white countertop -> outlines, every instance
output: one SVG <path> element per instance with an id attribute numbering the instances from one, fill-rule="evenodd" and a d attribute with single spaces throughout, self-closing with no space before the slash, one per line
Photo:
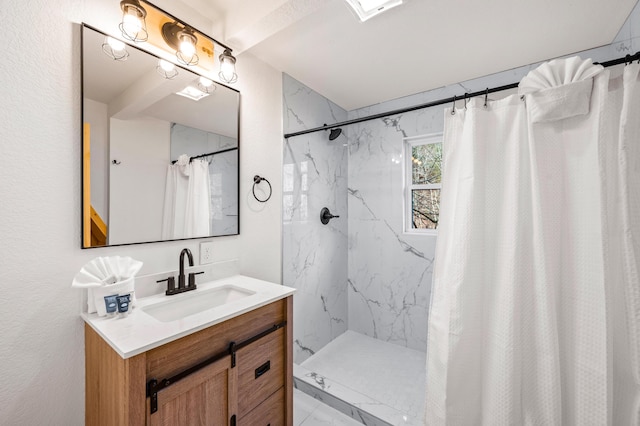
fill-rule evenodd
<path id="1" fill-rule="evenodd" d="M 219 323 L 286 297 L 294 293 L 296 289 L 244 276 L 238 275 L 204 283 L 197 283 L 197 290 L 170 296 L 160 294 L 138 299 L 135 308 L 131 309 L 127 317 L 122 317 L 118 314 L 114 317 L 100 317 L 95 314 L 81 313 L 82 318 L 121 356 L 126 359 L 198 331 Z M 143 311 L 143 307 L 161 302 L 177 300 L 183 296 L 192 297 L 198 293 L 229 285 L 240 287 L 256 293 L 240 299 L 187 316 L 178 320 L 167 322 L 162 322 Z"/>

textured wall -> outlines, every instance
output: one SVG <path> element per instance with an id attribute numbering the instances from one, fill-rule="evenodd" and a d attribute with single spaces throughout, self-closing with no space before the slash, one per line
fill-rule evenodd
<path id="1" fill-rule="evenodd" d="M 283 284 L 297 288 L 294 307 L 294 340 L 295 362 L 300 363 L 347 329 L 347 159 L 346 138 L 343 134 L 333 141 L 328 141 L 328 132 L 319 132 L 289 139 L 284 145 L 283 191 Z M 296 131 L 346 119 L 345 111 L 292 78 L 285 74 L 283 83 L 285 108 L 284 115 L 285 133 Z M 323 207 L 329 208 L 333 214 L 341 216 L 324 225 L 320 222 L 320 212 Z"/>
<path id="2" fill-rule="evenodd" d="M 239 77 L 237 88 L 242 91 L 241 105 L 240 154 L 240 237 L 241 247 L 237 250 L 240 261 L 240 268 L 243 274 L 264 280 L 281 283 L 282 257 L 281 245 L 282 241 L 281 225 L 282 205 L 281 191 L 282 183 L 282 74 L 248 53 L 238 56 L 237 69 Z M 252 195 L 253 175 L 265 177 L 270 181 L 273 191 L 271 199 L 265 203 L 258 203 Z"/>
<path id="3" fill-rule="evenodd" d="M 2 383 L 0 390 L 0 424 L 23 425 L 80 425 L 84 423 L 84 344 L 82 322 L 78 314 L 82 306 L 81 292 L 70 287 L 71 280 L 82 265 L 97 256 L 129 255 L 144 262 L 142 274 L 177 269 L 179 249 L 187 247 L 197 254 L 199 240 L 86 250 L 80 250 L 81 126 L 80 105 L 80 26 L 74 23 L 84 22 L 113 33 L 120 13 L 117 1 L 103 0 L 18 1 L 4 0 L 0 12 L 8 37 L 2 48 L 4 60 L 0 62 L 0 102 L 3 106 L 0 130 L 0 153 L 4 162 L 0 168 L 0 262 L 2 318 L 0 325 L 0 352 Z M 238 58 L 240 80 L 236 86 L 242 91 L 241 154 L 241 236 L 213 239 L 215 260 L 240 258 L 242 273 L 279 283 L 281 270 L 280 229 L 281 204 L 279 194 L 260 211 L 247 200 L 252 174 L 259 173 L 268 176 L 275 189 L 280 188 L 282 142 L 281 73 L 247 54 Z M 183 14 L 178 2 L 166 0 L 155 3 L 189 22 L 193 18 L 197 27 L 205 28 L 200 16 L 186 8 Z"/>

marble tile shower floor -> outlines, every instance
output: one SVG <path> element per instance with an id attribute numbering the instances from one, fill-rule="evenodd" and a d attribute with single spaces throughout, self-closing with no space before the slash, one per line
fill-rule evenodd
<path id="1" fill-rule="evenodd" d="M 294 374 L 297 388 L 367 425 L 422 425 L 426 379 L 426 353 L 368 337 L 352 331 L 347 331 L 302 363 L 294 366 Z"/>

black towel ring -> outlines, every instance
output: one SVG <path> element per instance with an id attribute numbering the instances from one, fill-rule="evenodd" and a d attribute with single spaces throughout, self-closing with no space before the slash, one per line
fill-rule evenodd
<path id="1" fill-rule="evenodd" d="M 252 192 L 254 197 L 257 201 L 262 203 L 266 202 L 271 198 L 272 194 L 272 187 L 269 181 L 265 178 L 258 175 L 255 175 L 253 179 L 254 183 L 252 188 Z M 255 190 L 256 185 L 260 183 L 260 182 L 264 181 L 268 184 L 269 188 L 269 194 L 267 198 L 263 200 L 259 199 L 256 195 Z"/>

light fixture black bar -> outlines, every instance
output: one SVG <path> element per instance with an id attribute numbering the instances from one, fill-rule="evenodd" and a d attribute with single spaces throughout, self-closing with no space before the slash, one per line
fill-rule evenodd
<path id="1" fill-rule="evenodd" d="M 203 154 L 195 156 L 190 157 L 190 161 L 194 160 L 195 159 L 211 156 L 228 152 L 239 149 L 237 148 L 239 147 L 232 147 L 234 148 L 230 148 L 218 151 Z M 172 161 L 172 164 L 176 164 L 177 160 L 173 160 L 175 161 Z"/>
<path id="2" fill-rule="evenodd" d="M 293 137 L 320 131 L 329 130 L 335 128 L 367 121 L 427 108 L 445 104 L 452 103 L 456 100 L 462 100 L 484 95 L 488 93 L 493 93 L 513 89 L 518 87 L 519 83 L 510 84 L 469 93 L 463 95 L 446 98 L 422 104 L 367 116 L 336 123 L 331 125 L 325 125 L 318 127 L 301 131 L 285 134 L 283 138 L 287 139 Z M 595 62 L 594 65 L 601 65 L 606 68 L 607 67 L 633 62 L 635 60 L 640 60 L 640 51 L 633 55 L 629 55 L 616 59 L 601 63 Z"/>

